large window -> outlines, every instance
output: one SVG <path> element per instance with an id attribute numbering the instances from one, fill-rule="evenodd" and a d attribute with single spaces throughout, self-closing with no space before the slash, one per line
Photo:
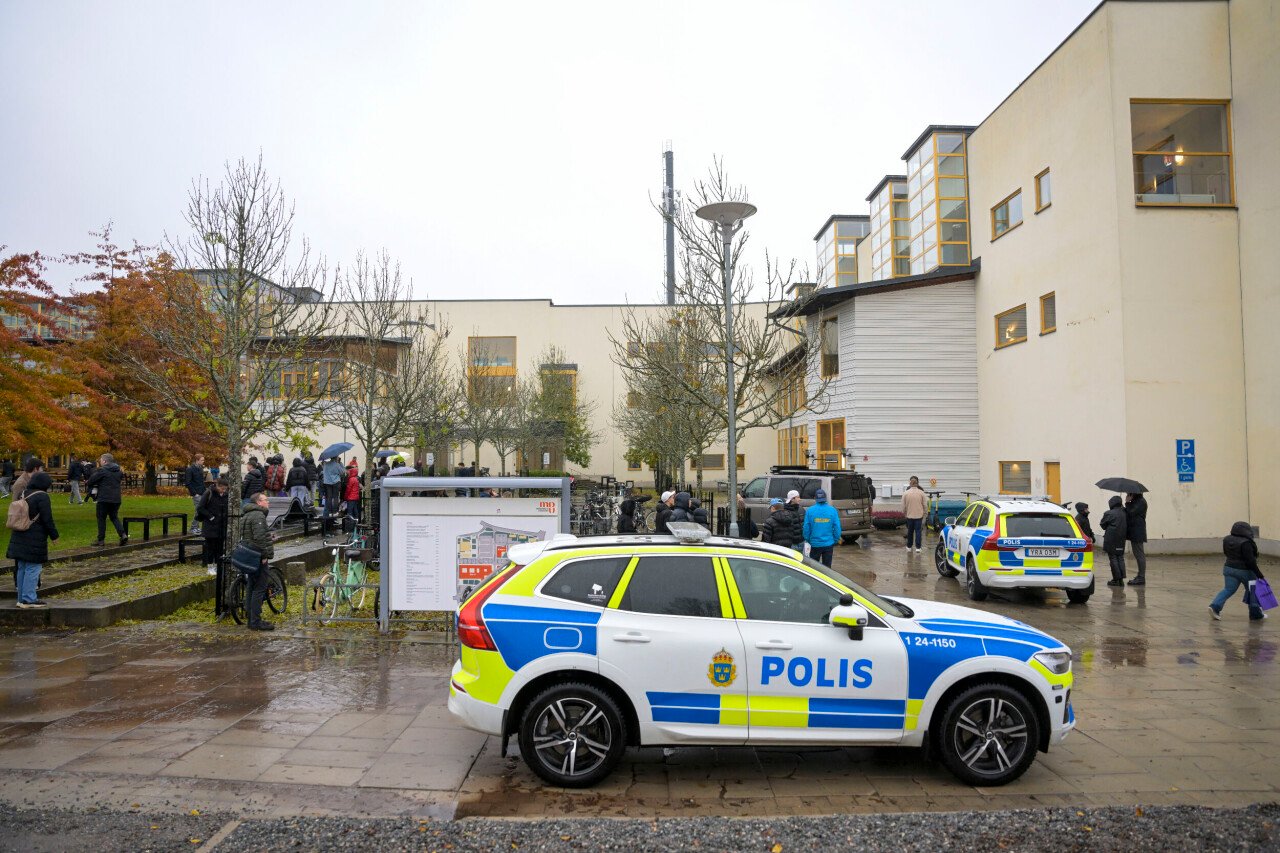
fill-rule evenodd
<path id="1" fill-rule="evenodd" d="M 801 572 L 769 562 L 745 558 L 729 558 L 728 563 L 741 598 L 747 619 L 815 624 L 825 624 L 832 608 L 838 605 L 841 593 Z"/>
<path id="2" fill-rule="evenodd" d="M 468 391 L 472 396 L 487 399 L 503 396 L 514 392 L 516 381 L 516 337 L 469 337 L 468 342 Z"/>
<path id="3" fill-rule="evenodd" d="M 817 458 L 818 468 L 826 470 L 840 470 L 844 468 L 845 430 L 845 422 L 843 418 L 817 422 L 817 435 L 818 439 Z"/>
<path id="4" fill-rule="evenodd" d="M 560 568 L 542 587 L 542 594 L 575 602 L 603 607 L 607 603 L 630 560 L 630 556 L 602 558 L 571 561 Z"/>
<path id="5" fill-rule="evenodd" d="M 839 374 L 838 318 L 833 317 L 822 321 L 820 327 L 821 376 L 824 378 L 833 377 Z"/>
<path id="6" fill-rule="evenodd" d="M 1026 305 L 1024 304 L 995 316 L 995 345 L 997 349 L 1027 341 L 1027 318 Z"/>
<path id="7" fill-rule="evenodd" d="M 1056 331 L 1056 296 L 1053 291 L 1040 297 L 1041 328 L 1040 333 L 1042 335 L 1051 333 Z"/>
<path id="8" fill-rule="evenodd" d="M 700 459 L 697 457 L 691 457 L 691 462 L 693 470 L 723 470 L 725 467 L 725 454 L 720 453 L 716 454 L 703 454 Z"/>
<path id="9" fill-rule="evenodd" d="M 1038 213 L 1051 205 L 1052 200 L 1050 170 L 1048 167 L 1035 177 L 1036 214 Z"/>
<path id="10" fill-rule="evenodd" d="M 779 429 L 777 433 L 778 449 L 778 465 L 806 465 L 807 438 L 808 432 L 806 425 Z"/>
<path id="11" fill-rule="evenodd" d="M 1000 470 L 1000 493 L 1011 495 L 1018 494 L 1025 495 L 1030 494 L 1031 490 L 1030 465 L 1029 461 L 1003 461 L 999 462 Z"/>
<path id="12" fill-rule="evenodd" d="M 719 617 L 723 615 L 711 557 L 689 556 L 650 556 L 640 558 L 620 603 L 621 610 L 664 615 L 708 617 Z"/>
<path id="13" fill-rule="evenodd" d="M 1022 223 L 1023 219 L 1022 209 L 1021 190 L 1019 189 L 992 208 L 991 215 L 992 241 L 999 238 Z"/>
<path id="14" fill-rule="evenodd" d="M 1220 101 L 1174 101 L 1133 100 L 1131 106 L 1135 199 L 1138 206 L 1188 205 L 1193 206 L 1228 206 L 1233 204 L 1233 181 L 1228 103 Z"/>

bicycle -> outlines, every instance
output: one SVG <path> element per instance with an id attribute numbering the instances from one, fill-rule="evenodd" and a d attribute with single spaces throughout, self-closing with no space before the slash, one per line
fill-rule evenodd
<path id="1" fill-rule="evenodd" d="M 287 611 L 288 597 L 287 585 L 280 570 L 269 565 L 263 569 L 267 574 L 267 585 L 264 602 L 271 612 L 278 615 Z M 238 626 L 247 623 L 247 602 L 249 578 L 242 570 L 232 584 L 230 592 L 230 608 L 233 619 Z"/>
<path id="2" fill-rule="evenodd" d="M 349 605 L 352 617 L 363 608 L 369 591 L 366 586 L 372 549 L 366 547 L 365 537 L 355 530 L 350 541 L 323 544 L 333 547 L 334 562 L 331 570 L 324 575 L 313 589 L 311 604 L 311 610 L 321 612 L 320 621 L 326 623 L 336 618 L 341 605 Z M 346 556 L 345 572 L 342 560 Z"/>

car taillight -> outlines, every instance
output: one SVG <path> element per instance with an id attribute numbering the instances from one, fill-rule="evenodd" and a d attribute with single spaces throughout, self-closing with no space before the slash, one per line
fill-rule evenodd
<path id="1" fill-rule="evenodd" d="M 481 609 L 486 602 L 519 567 L 511 565 L 497 575 L 468 598 L 459 611 L 457 629 L 458 638 L 461 644 L 467 647 L 479 650 L 496 651 L 496 647 L 481 615 Z"/>
<path id="2" fill-rule="evenodd" d="M 997 516 L 995 520 L 995 524 L 992 535 L 988 537 L 982 546 L 981 550 L 986 551 L 995 551 L 1012 552 L 1017 550 L 1017 546 L 1001 546 L 996 543 L 1002 538 L 1003 528 L 1001 516 Z"/>

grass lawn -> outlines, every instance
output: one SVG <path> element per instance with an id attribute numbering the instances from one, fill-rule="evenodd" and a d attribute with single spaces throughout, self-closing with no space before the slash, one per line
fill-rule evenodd
<path id="1" fill-rule="evenodd" d="M 61 537 L 50 544 L 51 556 L 57 551 L 90 545 L 97 540 L 96 503 L 88 502 L 71 506 L 65 493 L 50 494 L 55 524 Z M 194 510 L 191 498 L 184 496 L 136 496 L 125 494 L 119 517 L 170 512 L 186 512 L 189 525 L 193 519 Z M 4 527 L 0 531 L 0 556 L 7 548 L 11 531 Z M 106 523 L 106 542 L 110 545 L 119 541 L 108 519 Z M 8 513 L 9 499 L 0 500 L 0 512 Z M 130 533 L 140 541 L 141 527 L 135 524 Z M 161 529 L 160 523 L 153 523 L 152 536 L 158 535 Z M 181 526 L 171 521 L 170 532 L 177 532 Z"/>

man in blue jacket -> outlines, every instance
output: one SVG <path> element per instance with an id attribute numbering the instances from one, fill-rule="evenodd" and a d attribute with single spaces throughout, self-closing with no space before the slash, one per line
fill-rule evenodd
<path id="1" fill-rule="evenodd" d="M 834 545 L 842 539 L 842 531 L 838 512 L 827 503 L 827 496 L 824 490 L 818 489 L 815 494 L 815 503 L 806 510 L 804 518 L 803 531 L 804 540 L 810 545 L 810 556 L 829 568 L 832 564 Z"/>

